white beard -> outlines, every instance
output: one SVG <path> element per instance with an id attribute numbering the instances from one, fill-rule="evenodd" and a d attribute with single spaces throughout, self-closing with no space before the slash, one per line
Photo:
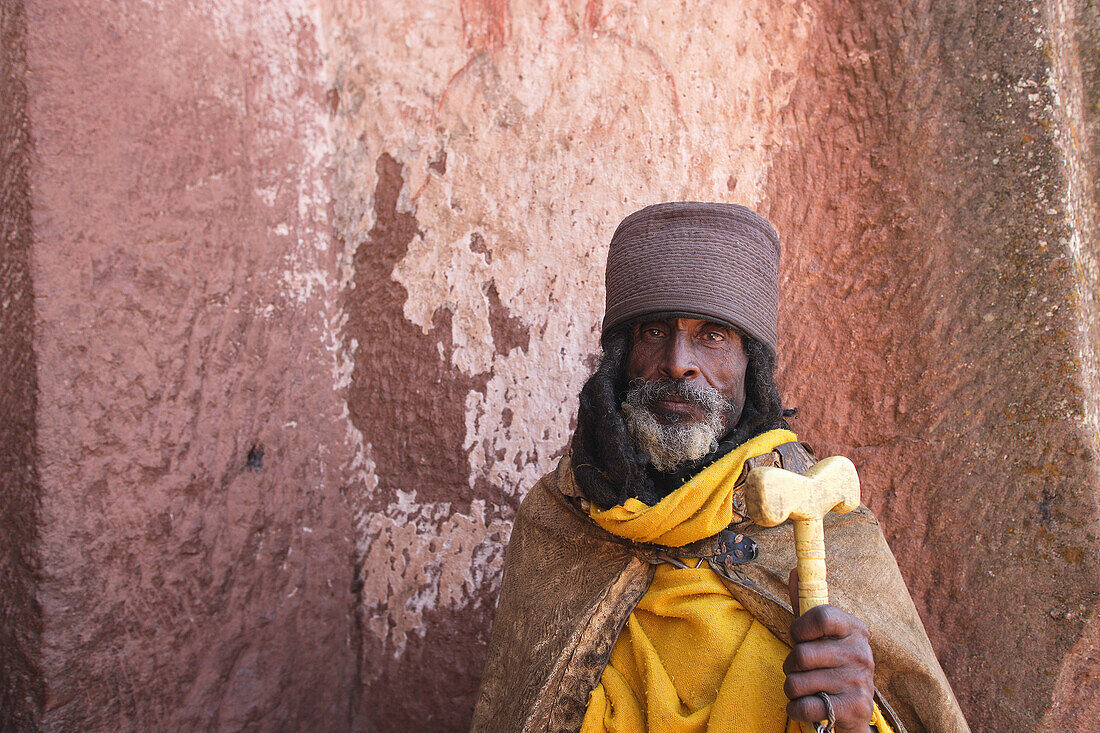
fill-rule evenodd
<path id="1" fill-rule="evenodd" d="M 714 387 L 700 388 L 677 382 L 662 381 L 636 384 L 626 394 L 621 408 L 629 431 L 637 447 L 648 455 L 654 468 L 662 472 L 670 472 L 683 465 L 699 459 L 718 448 L 718 438 L 725 432 L 725 416 L 731 405 Z M 702 421 L 668 424 L 661 423 L 649 406 L 653 401 L 670 394 L 690 399 L 699 404 L 705 410 L 705 417 Z"/>

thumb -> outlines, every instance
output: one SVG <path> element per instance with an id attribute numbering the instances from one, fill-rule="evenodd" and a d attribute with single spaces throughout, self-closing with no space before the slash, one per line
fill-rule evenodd
<path id="1" fill-rule="evenodd" d="M 792 568 L 789 574 L 788 581 L 788 589 L 791 606 L 795 616 L 799 617 L 798 584 L 798 575 L 797 568 Z"/>

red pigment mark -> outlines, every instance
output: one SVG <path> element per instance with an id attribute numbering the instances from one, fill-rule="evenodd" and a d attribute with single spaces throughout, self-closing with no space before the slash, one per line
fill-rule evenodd
<path id="1" fill-rule="evenodd" d="M 460 7 L 463 24 L 464 40 L 467 46 L 477 52 L 488 49 L 493 50 L 501 49 L 510 37 L 510 10 L 508 0 L 462 0 Z"/>
<path id="2" fill-rule="evenodd" d="M 617 33 L 609 32 L 608 36 L 625 46 L 640 51 L 650 58 L 653 64 L 665 79 L 668 91 L 680 129 L 686 128 L 682 113 L 678 90 L 676 85 L 675 78 L 657 52 L 647 44 L 629 38 Z"/>
<path id="3" fill-rule="evenodd" d="M 458 70 L 453 73 L 443 88 L 431 117 L 432 126 L 438 126 L 441 111 L 450 90 L 459 78 L 463 76 L 484 53 L 497 51 L 503 47 L 511 37 L 510 10 L 508 0 L 460 0 L 460 10 L 465 45 L 472 50 L 471 55 Z M 427 183 L 426 180 L 411 196 L 412 201 L 417 201 Z"/>
<path id="4" fill-rule="evenodd" d="M 590 30 L 597 31 L 599 28 L 601 20 L 602 0 L 589 0 L 586 4 L 584 15 L 584 26 Z"/>
<path id="5" fill-rule="evenodd" d="M 434 128 L 438 127 L 442 109 L 450 90 L 482 55 L 482 52 L 472 54 L 460 68 L 451 75 L 440 94 L 438 101 L 431 114 L 431 126 Z M 429 181 L 426 177 L 424 181 L 410 197 L 412 202 L 416 203 Z M 439 171 L 441 176 L 445 171 L 445 151 L 441 148 L 443 155 L 443 170 Z M 466 25 L 464 12 L 463 17 L 463 24 L 465 29 Z M 429 165 L 430 170 L 433 165 L 431 161 Z"/>
<path id="6" fill-rule="evenodd" d="M 480 54 L 474 54 L 449 78 L 440 96 L 433 115 L 433 122 L 438 124 L 439 114 L 450 90 L 460 77 L 480 58 Z"/>

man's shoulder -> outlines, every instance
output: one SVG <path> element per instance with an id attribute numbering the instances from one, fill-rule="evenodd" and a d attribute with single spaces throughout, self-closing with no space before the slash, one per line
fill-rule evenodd
<path id="1" fill-rule="evenodd" d="M 569 453 L 559 459 L 558 463 L 549 471 L 541 476 L 528 491 L 521 502 L 517 516 L 517 522 L 521 519 L 530 519 L 546 509 L 547 505 L 557 508 L 563 508 L 561 499 L 570 497 L 572 489 L 576 486 L 572 478 L 572 472 L 569 466 Z"/>
<path id="2" fill-rule="evenodd" d="M 515 528 L 538 527 L 545 529 L 552 529 L 557 532 L 576 531 L 576 526 L 585 524 L 585 518 L 580 509 L 581 494 L 574 480 L 570 463 L 570 457 L 567 453 L 559 459 L 555 467 L 541 477 L 531 488 L 521 502 L 515 520 Z"/>
<path id="3" fill-rule="evenodd" d="M 540 478 L 528 492 L 521 503 L 514 521 L 512 535 L 513 540 L 521 538 L 520 547 L 541 546 L 545 544 L 567 543 L 577 548 L 584 546 L 588 551 L 602 553 L 608 550 L 618 555 L 623 549 L 625 543 L 599 527 L 588 515 L 589 503 L 574 480 L 569 453 L 565 453 L 554 468 Z"/>

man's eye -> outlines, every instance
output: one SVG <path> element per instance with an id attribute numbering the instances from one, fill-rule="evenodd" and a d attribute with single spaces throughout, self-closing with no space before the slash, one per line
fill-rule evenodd
<path id="1" fill-rule="evenodd" d="M 650 337 L 655 338 L 661 338 L 664 334 L 662 330 L 657 328 L 650 328 L 645 330 L 645 334 Z"/>
<path id="2" fill-rule="evenodd" d="M 720 332 L 714 331 L 710 331 L 706 333 L 706 337 L 709 341 L 716 342 L 721 342 L 725 340 L 725 335 Z"/>

